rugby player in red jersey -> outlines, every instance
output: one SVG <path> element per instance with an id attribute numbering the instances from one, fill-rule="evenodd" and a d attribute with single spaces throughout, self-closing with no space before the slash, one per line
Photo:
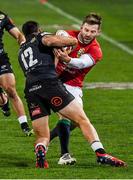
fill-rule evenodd
<path id="1" fill-rule="evenodd" d="M 59 77 L 64 84 L 66 88 L 78 101 L 83 108 L 82 95 L 83 97 L 82 88 L 84 79 L 87 74 L 91 69 L 94 66 L 102 59 L 102 51 L 98 42 L 95 38 L 100 35 L 101 27 L 101 16 L 95 13 L 91 13 L 87 16 L 86 16 L 81 26 L 81 27 L 80 31 L 71 30 L 66 32 L 71 36 L 74 37 L 78 40 L 78 45 L 69 53 L 71 54 L 66 53 L 66 50 L 62 50 L 62 49 L 55 50 L 55 53 L 57 57 L 60 61 L 57 65 L 57 72 L 59 76 Z M 68 145 L 69 143 L 70 130 L 74 129 L 77 126 L 69 120 L 62 116 L 60 116 L 60 119 L 55 128 L 51 131 L 51 135 L 50 139 L 52 140 L 54 137 L 59 136 L 61 147 L 61 156 L 58 162 L 58 164 L 64 165 L 65 164 L 74 164 L 76 161 L 76 159 L 72 157 L 69 153 Z M 108 164 L 112 166 L 124 166 L 125 164 L 124 162 L 106 153 L 95 129 L 92 124 L 92 126 L 93 132 L 97 138 L 97 141 L 91 142 L 90 141 L 91 147 L 96 154 L 98 164 L 99 163 L 104 164 Z M 63 31 L 60 30 L 56 33 L 63 35 Z"/>

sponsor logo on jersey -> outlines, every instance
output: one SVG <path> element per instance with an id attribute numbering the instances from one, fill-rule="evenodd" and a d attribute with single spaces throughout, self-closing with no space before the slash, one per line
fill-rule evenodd
<path id="1" fill-rule="evenodd" d="M 0 68 L 1 73 L 6 72 L 8 71 L 8 67 L 6 65 L 2 65 Z"/>
<path id="2" fill-rule="evenodd" d="M 85 49 L 83 48 L 79 49 L 79 51 L 77 53 L 77 57 L 79 57 L 83 54 L 85 53 Z"/>
<path id="3" fill-rule="evenodd" d="M 4 19 L 5 17 L 5 15 L 1 14 L 0 15 L 0 20 Z"/>
<path id="4" fill-rule="evenodd" d="M 62 103 L 62 98 L 60 97 L 56 97 L 58 96 L 54 97 L 51 99 L 51 103 L 55 106 L 56 106 L 56 107 L 61 105 Z"/>
<path id="5" fill-rule="evenodd" d="M 40 85 L 33 85 L 35 86 L 31 86 L 33 87 L 29 89 L 29 92 L 32 92 L 42 88 L 42 86 Z"/>

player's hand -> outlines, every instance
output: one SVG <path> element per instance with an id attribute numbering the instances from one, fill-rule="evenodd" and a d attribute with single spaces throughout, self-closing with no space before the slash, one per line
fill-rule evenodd
<path id="1" fill-rule="evenodd" d="M 71 58 L 66 51 L 67 50 L 61 49 L 54 49 L 54 53 L 57 58 L 61 61 L 63 61 L 67 63 L 69 63 L 71 59 Z"/>

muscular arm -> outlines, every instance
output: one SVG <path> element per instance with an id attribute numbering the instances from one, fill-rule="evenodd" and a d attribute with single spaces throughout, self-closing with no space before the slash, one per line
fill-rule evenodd
<path id="1" fill-rule="evenodd" d="M 24 41 L 25 43 L 25 39 L 23 35 L 19 30 L 17 27 L 13 27 L 15 28 L 12 28 L 9 32 L 17 41 L 20 46 Z"/>
<path id="2" fill-rule="evenodd" d="M 79 58 L 72 58 L 67 54 L 68 53 L 64 51 L 59 49 L 55 49 L 54 52 L 55 50 L 55 54 L 58 59 L 67 63 L 67 66 L 71 68 L 81 69 L 90 67 L 94 65 L 95 63 L 94 59 L 90 56 L 92 55 L 86 54 L 81 55 Z"/>
<path id="3" fill-rule="evenodd" d="M 45 35 L 44 37 L 43 35 L 42 42 L 43 44 L 49 46 L 59 47 L 70 46 L 75 46 L 77 43 L 77 39 L 75 38 L 69 37 L 65 37 L 58 35 Z"/>

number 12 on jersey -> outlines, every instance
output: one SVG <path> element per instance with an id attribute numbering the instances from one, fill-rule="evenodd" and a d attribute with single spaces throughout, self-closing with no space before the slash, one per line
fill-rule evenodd
<path id="1" fill-rule="evenodd" d="M 31 67 L 38 63 L 38 61 L 39 60 L 35 59 L 34 60 L 33 51 L 31 47 L 28 47 L 28 48 L 24 50 L 25 51 L 21 54 L 21 58 L 23 63 L 26 70 Z"/>

